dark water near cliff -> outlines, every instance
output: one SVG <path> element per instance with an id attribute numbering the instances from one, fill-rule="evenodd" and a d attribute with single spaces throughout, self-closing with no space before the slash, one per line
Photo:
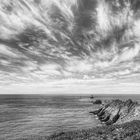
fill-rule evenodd
<path id="1" fill-rule="evenodd" d="M 98 123 L 92 115 L 89 115 L 89 111 L 94 108 L 93 107 L 93 106 L 89 101 L 87 97 L 73 96 L 54 96 L 34 95 L 0 95 L 0 140 L 6 140 L 19 138 L 23 137 L 27 137 L 31 135 L 49 135 L 56 132 L 66 131 L 78 129 L 84 129 L 89 128 L 95 126 L 97 126 Z"/>
<path id="2" fill-rule="evenodd" d="M 90 115 L 89 116 L 89 111 L 94 110 L 92 109 L 98 106 L 93 106 L 89 101 L 89 96 L 60 96 L 38 95 L 0 95 L 0 140 L 10 140 L 18 138 L 27 137 L 31 135 L 49 135 L 56 132 L 69 131 L 71 130 L 82 129 L 90 128 L 99 125 L 99 121 L 94 118 L 94 116 Z M 140 96 L 118 96 L 122 99 L 131 98 L 139 100 Z M 99 96 L 96 98 L 108 99 L 113 98 L 117 98 L 119 97 L 117 96 Z"/>

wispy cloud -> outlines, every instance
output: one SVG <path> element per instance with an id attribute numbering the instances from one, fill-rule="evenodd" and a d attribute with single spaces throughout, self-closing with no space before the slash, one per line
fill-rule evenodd
<path id="1" fill-rule="evenodd" d="M 102 1 L 92 0 L 82 0 L 84 1 L 76 0 L 50 0 L 24 0 L 16 1 L 0 0 L 0 32 L 1 30 L 0 39 L 0 70 L 1 78 L 0 83 L 8 84 L 17 83 L 32 83 L 75 78 L 74 79 L 80 79 L 85 81 L 91 79 L 91 80 L 103 78 L 114 79 L 118 79 L 130 76 L 134 74 L 139 74 L 140 42 L 139 43 L 140 33 L 139 25 L 140 21 L 136 5 L 138 1 L 134 3 L 131 1 L 125 2 L 100 0 Z"/>

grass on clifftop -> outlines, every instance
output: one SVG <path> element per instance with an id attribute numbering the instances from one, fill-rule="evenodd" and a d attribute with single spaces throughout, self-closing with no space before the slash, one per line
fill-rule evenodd
<path id="1" fill-rule="evenodd" d="M 116 125 L 108 126 L 98 127 L 90 129 L 84 130 L 80 130 L 68 132 L 63 132 L 56 134 L 51 135 L 50 137 L 44 136 L 33 137 L 20 139 L 21 140 L 140 140 L 140 121 L 134 121 L 120 125 Z"/>

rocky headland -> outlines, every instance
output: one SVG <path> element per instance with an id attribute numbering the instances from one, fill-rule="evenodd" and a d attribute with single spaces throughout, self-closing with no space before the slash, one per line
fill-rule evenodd
<path id="1" fill-rule="evenodd" d="M 136 102 L 132 101 L 131 99 L 124 101 L 118 99 L 110 101 L 111 102 L 104 105 L 102 105 L 99 109 L 89 112 L 97 116 L 99 120 L 103 123 L 107 125 L 117 124 L 121 124 L 127 122 L 129 122 L 135 120 L 139 120 L 140 118 L 140 105 Z"/>

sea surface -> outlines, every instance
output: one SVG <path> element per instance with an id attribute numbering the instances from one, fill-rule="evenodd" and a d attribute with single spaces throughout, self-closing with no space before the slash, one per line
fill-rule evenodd
<path id="1" fill-rule="evenodd" d="M 91 111 L 96 108 L 97 108 L 97 105 L 93 105 L 90 101 L 88 96 L 81 96 L 79 95 L 75 96 L 53 95 L 55 96 L 47 95 L 0 95 L 0 140 L 12 140 L 22 138 L 26 138 L 31 136 L 36 136 L 40 135 L 42 136 L 46 135 L 48 136 L 54 133 L 58 133 L 64 131 L 68 131 L 80 129 L 85 129 L 95 127 L 101 124 L 99 122 L 93 115 L 89 115 L 89 111 Z M 95 97 L 96 98 L 106 99 L 115 98 L 119 98 L 123 99 L 132 98 L 139 101 L 140 97 L 140 96 L 136 96 L 101 96 Z"/>
<path id="2" fill-rule="evenodd" d="M 60 96 L 40 95 L 0 95 L 0 140 L 10 140 L 20 138 L 27 137 L 31 135 L 35 136 L 36 135 L 48 135 L 59 132 L 80 129 L 84 129 L 96 126 L 98 125 L 98 121 L 91 115 L 89 115 L 89 110 L 90 112 L 93 108 L 93 104 L 89 101 L 89 97 L 83 96 L 64 96 L 58 95 Z"/>

